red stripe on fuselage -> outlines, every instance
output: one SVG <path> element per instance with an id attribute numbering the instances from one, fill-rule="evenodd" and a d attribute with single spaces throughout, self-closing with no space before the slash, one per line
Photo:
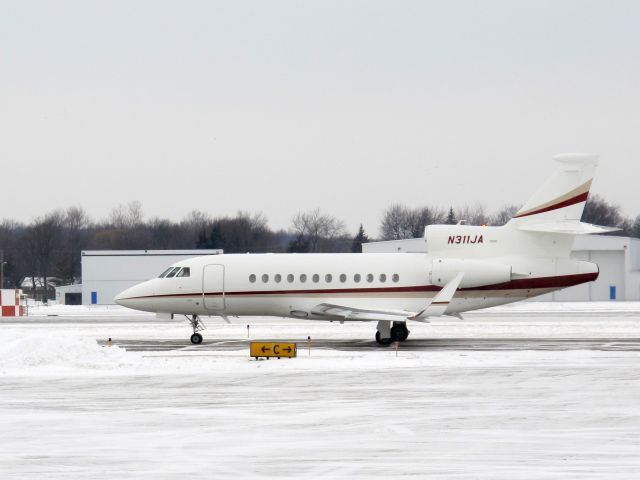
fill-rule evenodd
<path id="1" fill-rule="evenodd" d="M 426 292 L 440 292 L 441 287 L 434 285 L 423 285 L 421 286 L 395 287 L 355 288 L 303 290 L 274 290 L 252 291 L 236 291 L 224 292 L 224 296 L 250 296 L 273 295 L 317 295 L 357 293 L 403 293 Z M 478 287 L 462 288 L 458 290 L 463 292 L 495 290 L 533 289 L 554 288 L 563 288 L 595 280 L 598 276 L 597 272 L 592 273 L 513 280 L 509 282 Z M 197 293 L 167 294 L 133 297 L 124 300 L 152 298 L 165 298 L 198 297 L 203 296 L 202 291 Z M 205 296 L 223 295 L 223 292 L 206 292 Z"/>

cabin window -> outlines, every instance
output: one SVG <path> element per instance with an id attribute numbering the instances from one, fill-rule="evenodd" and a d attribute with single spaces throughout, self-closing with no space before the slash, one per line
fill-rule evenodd
<path id="1" fill-rule="evenodd" d="M 183 267 L 178 273 L 175 278 L 179 277 L 183 278 L 190 277 L 190 267 Z"/>
<path id="2" fill-rule="evenodd" d="M 341 283 L 345 283 L 347 278 L 346 274 L 341 274 L 339 278 Z"/>
<path id="3" fill-rule="evenodd" d="M 262 281 L 263 283 L 267 283 L 269 280 L 269 275 L 267 274 L 263 274 L 262 277 Z"/>
<path id="4" fill-rule="evenodd" d="M 160 274 L 158 278 L 163 278 L 175 267 L 170 267 L 164 271 Z"/>
<path id="5" fill-rule="evenodd" d="M 361 275 L 359 274 L 355 274 L 354 277 L 354 282 L 359 283 L 361 279 Z"/>
<path id="6" fill-rule="evenodd" d="M 288 273 L 287 278 L 288 283 L 293 283 L 294 279 L 294 275 L 293 274 L 289 274 Z"/>
<path id="7" fill-rule="evenodd" d="M 396 283 L 399 281 L 399 275 L 396 273 L 395 272 L 392 276 L 392 281 Z"/>
<path id="8" fill-rule="evenodd" d="M 318 283 L 319 281 L 319 276 L 318 274 L 314 274 L 312 277 L 312 279 L 314 283 Z"/>
<path id="9" fill-rule="evenodd" d="M 379 281 L 383 283 L 386 282 L 386 274 L 382 273 L 379 277 Z"/>
<path id="10" fill-rule="evenodd" d="M 255 274 L 251 274 L 249 277 L 249 281 L 252 283 L 255 283 L 256 279 L 256 275 Z"/>
<path id="11" fill-rule="evenodd" d="M 168 273 L 165 278 L 171 278 L 175 276 L 176 274 L 180 269 L 180 267 L 176 267 L 172 269 L 171 272 Z"/>
<path id="12" fill-rule="evenodd" d="M 280 274 L 276 274 L 274 277 L 274 279 L 276 283 L 280 283 L 281 281 L 281 276 Z"/>
<path id="13" fill-rule="evenodd" d="M 307 275 L 305 274 L 301 274 L 300 277 L 300 281 L 301 283 L 305 283 L 307 279 Z"/>
<path id="14" fill-rule="evenodd" d="M 326 274 L 325 277 L 325 282 L 330 283 L 332 282 L 332 275 L 330 274 Z"/>
<path id="15" fill-rule="evenodd" d="M 368 283 L 369 283 L 373 282 L 374 278 L 373 274 L 367 274 L 367 277 L 366 278 Z"/>

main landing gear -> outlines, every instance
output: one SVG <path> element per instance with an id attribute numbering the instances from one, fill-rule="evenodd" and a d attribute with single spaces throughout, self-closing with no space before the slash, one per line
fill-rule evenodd
<path id="1" fill-rule="evenodd" d="M 395 341 L 402 342 L 407 339 L 410 332 L 407 327 L 405 322 L 393 322 L 393 327 L 390 321 L 378 321 L 377 331 L 375 336 L 376 342 L 380 345 L 388 345 Z"/>
<path id="2" fill-rule="evenodd" d="M 204 325 L 197 315 L 193 314 L 191 317 L 187 317 L 193 329 L 193 333 L 190 338 L 191 343 L 195 345 L 202 343 L 204 337 L 198 332 L 205 329 Z"/>

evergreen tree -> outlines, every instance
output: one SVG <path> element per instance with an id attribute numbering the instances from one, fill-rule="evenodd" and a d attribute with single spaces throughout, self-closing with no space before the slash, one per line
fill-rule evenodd
<path id="1" fill-rule="evenodd" d="M 207 249 L 211 248 L 209 240 L 205 229 L 204 228 L 199 231 L 198 238 L 196 245 L 197 250 L 198 249 Z"/>
<path id="2" fill-rule="evenodd" d="M 454 212 L 452 207 L 450 207 L 450 209 L 447 215 L 446 222 L 446 224 L 450 225 L 454 225 L 457 223 L 456 221 Z"/>
<path id="3" fill-rule="evenodd" d="M 362 224 L 360 224 L 358 231 L 356 235 L 353 239 L 351 248 L 351 252 L 356 253 L 362 253 L 362 243 L 368 243 L 369 239 L 364 230 Z"/>
<path id="4" fill-rule="evenodd" d="M 631 228 L 631 233 L 630 231 L 631 236 L 638 238 L 640 238 L 640 215 L 638 215 L 635 219 Z"/>

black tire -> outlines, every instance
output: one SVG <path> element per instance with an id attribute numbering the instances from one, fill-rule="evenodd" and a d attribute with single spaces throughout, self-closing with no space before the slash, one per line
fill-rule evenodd
<path id="1" fill-rule="evenodd" d="M 202 343 L 203 339 L 202 335 L 198 333 L 194 333 L 190 338 L 192 344 L 198 344 Z"/>
<path id="2" fill-rule="evenodd" d="M 392 341 L 398 341 L 402 342 L 407 339 L 410 332 L 409 331 L 405 323 L 397 323 L 392 327 L 390 332 Z"/>
<path id="3" fill-rule="evenodd" d="M 380 332 L 378 331 L 377 331 L 375 336 L 376 342 L 380 345 L 386 346 L 391 344 L 392 340 L 391 338 L 381 338 Z"/>

